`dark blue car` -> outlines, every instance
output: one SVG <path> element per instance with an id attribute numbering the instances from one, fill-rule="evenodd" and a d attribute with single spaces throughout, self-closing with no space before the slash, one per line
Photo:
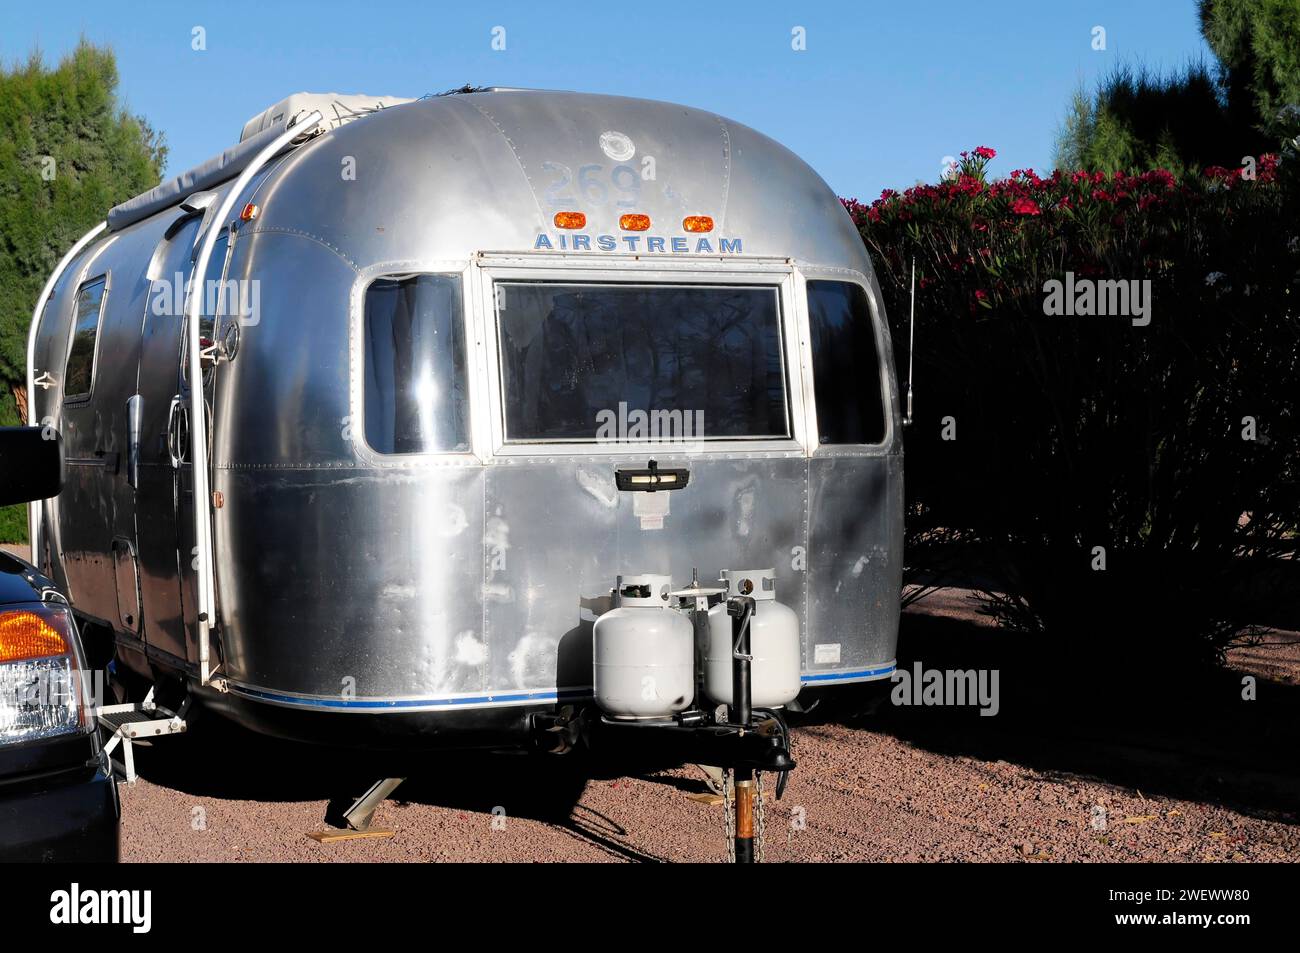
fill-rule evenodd
<path id="1" fill-rule="evenodd" d="M 100 686 L 87 665 L 74 620 L 64 595 L 29 563 L 0 550 L 0 862 L 117 861 L 119 852 L 120 805 L 111 766 L 100 742 L 94 713 Z M 62 486 L 62 441 L 38 428 L 0 428 L 0 506 L 54 497 Z"/>

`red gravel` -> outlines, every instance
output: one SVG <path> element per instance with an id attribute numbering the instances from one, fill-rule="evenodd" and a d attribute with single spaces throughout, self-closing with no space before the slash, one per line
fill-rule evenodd
<path id="1" fill-rule="evenodd" d="M 1215 860 L 1292 861 L 1300 859 L 1300 831 L 1294 820 L 1255 818 L 1224 807 L 1142 794 L 1093 780 L 923 751 L 884 734 L 829 725 L 797 732 L 798 767 L 781 802 L 767 798 L 768 861 L 1076 861 Z M 322 828 L 327 800 L 258 801 L 191 795 L 143 780 L 124 788 L 124 859 L 132 861 L 597 861 L 631 859 L 710 862 L 722 859 L 725 849 L 722 808 L 690 800 L 687 790 L 702 790 L 695 768 L 587 782 L 568 821 L 539 819 L 529 800 L 548 767 L 520 760 L 519 767 L 489 767 L 508 815 L 496 830 L 486 800 L 477 810 L 457 805 L 455 790 L 442 799 L 427 783 L 397 793 L 412 800 L 382 805 L 374 823 L 396 829 L 394 838 L 321 845 L 304 835 Z M 1092 828 L 1094 804 L 1106 808 L 1107 830 Z M 805 822 L 800 830 L 791 821 L 800 808 Z"/>

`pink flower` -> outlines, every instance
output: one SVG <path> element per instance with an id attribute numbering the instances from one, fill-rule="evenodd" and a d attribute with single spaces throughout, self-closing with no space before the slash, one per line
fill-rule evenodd
<path id="1" fill-rule="evenodd" d="M 974 151 L 974 155 L 984 159 L 993 159 L 997 154 L 995 150 L 986 146 L 979 146 Z"/>
<path id="2" fill-rule="evenodd" d="M 1041 209 L 1034 200 L 1027 198 L 1018 198 L 1011 204 L 1011 211 L 1016 214 L 1021 215 L 1041 215 Z"/>

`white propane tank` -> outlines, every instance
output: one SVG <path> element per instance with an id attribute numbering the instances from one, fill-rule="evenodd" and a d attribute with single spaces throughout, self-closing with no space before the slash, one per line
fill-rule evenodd
<path id="1" fill-rule="evenodd" d="M 744 595 L 755 599 L 750 636 L 752 706 L 756 708 L 775 708 L 793 701 L 799 693 L 801 661 L 799 620 L 794 610 L 776 600 L 774 569 L 756 570 L 726 570 L 721 575 L 727 587 L 727 598 Z M 730 706 L 733 702 L 733 639 L 732 620 L 725 601 L 709 609 L 709 634 L 704 663 L 704 691 L 714 702 Z"/>
<path id="2" fill-rule="evenodd" d="M 667 575 L 644 574 L 619 576 L 613 599 L 616 607 L 598 617 L 593 630 L 593 678 L 595 702 L 606 714 L 619 719 L 645 719 L 666 718 L 690 706 L 694 695 L 694 629 L 688 618 L 670 605 L 671 579 Z"/>

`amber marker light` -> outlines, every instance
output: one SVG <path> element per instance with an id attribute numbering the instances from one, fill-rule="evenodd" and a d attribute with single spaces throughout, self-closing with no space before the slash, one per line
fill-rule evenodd
<path id="1" fill-rule="evenodd" d="M 619 221 L 619 225 L 622 230 L 629 231 L 645 231 L 650 228 L 651 222 L 648 215 L 632 213 L 621 215 Z"/>
<path id="2" fill-rule="evenodd" d="M 686 232 L 699 233 L 707 233 L 712 231 L 714 226 L 714 220 L 709 216 L 698 215 L 696 216 L 688 216 L 683 221 L 683 228 Z"/>
<path id="3" fill-rule="evenodd" d="M 71 652 L 64 635 L 56 629 L 44 615 L 34 611 L 21 610 L 0 613 L 0 664 L 66 655 Z"/>
<path id="4" fill-rule="evenodd" d="M 553 221 L 556 227 L 563 229 L 579 229 L 585 227 L 586 223 L 586 218 L 585 213 L 572 211 L 563 211 L 555 213 Z"/>
<path id="5" fill-rule="evenodd" d="M 240 216 L 241 221 L 246 222 L 254 220 L 260 214 L 260 206 L 250 202 L 242 210 Z"/>

